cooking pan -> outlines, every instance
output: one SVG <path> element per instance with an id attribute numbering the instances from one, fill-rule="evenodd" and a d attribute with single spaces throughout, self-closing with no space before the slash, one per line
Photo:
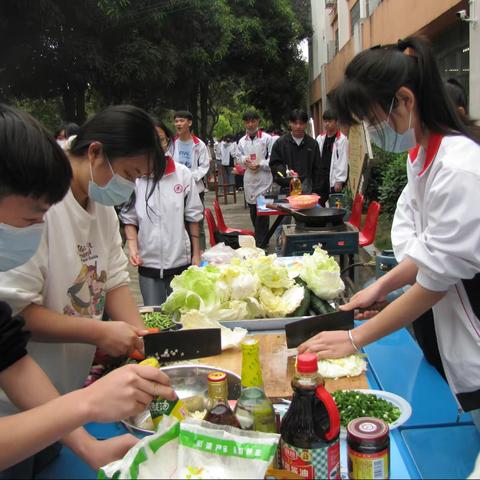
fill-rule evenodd
<path id="1" fill-rule="evenodd" d="M 283 211 L 292 215 L 299 223 L 303 223 L 307 226 L 317 227 L 342 225 L 344 223 L 343 218 L 346 212 L 346 210 L 338 208 L 327 208 L 317 207 L 300 210 L 294 210 L 282 204 L 276 204 L 278 203 L 266 205 L 267 208 L 271 208 Z"/>

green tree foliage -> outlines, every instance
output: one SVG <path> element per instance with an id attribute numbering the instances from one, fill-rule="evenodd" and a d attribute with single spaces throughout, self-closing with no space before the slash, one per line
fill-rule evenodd
<path id="1" fill-rule="evenodd" d="M 406 163 L 407 157 L 407 153 L 397 154 L 384 151 L 372 144 L 374 158 L 375 164 L 371 167 L 369 180 L 365 194 L 367 199 L 367 204 L 373 200 L 379 200 L 382 206 L 382 213 L 391 219 L 393 217 L 398 199 L 407 182 Z"/>
<path id="2" fill-rule="evenodd" d="M 236 106 L 232 98 L 242 92 L 246 102 L 263 111 L 278 126 L 290 109 L 304 105 L 307 77 L 306 67 L 298 49 L 299 42 L 309 35 L 308 15 L 301 15 L 308 0 L 1 0 L 0 5 L 0 96 L 3 100 L 24 99 L 62 99 L 63 107 L 61 115 L 65 120 L 82 122 L 93 104 L 99 107 L 113 103 L 132 103 L 160 114 L 167 109 L 189 108 L 195 116 L 195 128 L 204 136 L 210 134 L 222 108 L 232 109 Z"/>

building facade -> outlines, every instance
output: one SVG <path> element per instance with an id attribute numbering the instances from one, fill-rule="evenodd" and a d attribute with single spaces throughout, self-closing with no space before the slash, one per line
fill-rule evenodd
<path id="1" fill-rule="evenodd" d="M 321 117 L 328 104 L 328 96 L 342 79 L 347 64 L 359 52 L 374 45 L 394 43 L 399 39 L 414 34 L 422 34 L 430 38 L 434 46 L 442 74 L 445 79 L 456 78 L 466 89 L 469 100 L 470 115 L 474 118 L 480 118 L 480 0 L 311 0 L 313 34 L 309 43 L 310 83 L 309 102 L 316 133 L 322 130 Z"/>

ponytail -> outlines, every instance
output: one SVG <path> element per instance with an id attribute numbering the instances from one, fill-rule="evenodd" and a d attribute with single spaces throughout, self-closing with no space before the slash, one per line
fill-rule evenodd
<path id="1" fill-rule="evenodd" d="M 371 123 L 378 123 L 379 119 L 375 108 L 379 106 L 385 112 L 389 112 L 390 103 L 401 86 L 408 87 L 414 93 L 422 123 L 430 131 L 446 135 L 465 135 L 478 143 L 479 141 L 468 126 L 464 124 L 445 89 L 433 51 L 428 41 L 418 36 L 410 36 L 392 45 L 373 47 L 358 54 L 347 67 L 344 82 L 334 91 L 333 102 L 341 122 L 349 125 L 357 123 L 359 119 L 366 119 Z"/>

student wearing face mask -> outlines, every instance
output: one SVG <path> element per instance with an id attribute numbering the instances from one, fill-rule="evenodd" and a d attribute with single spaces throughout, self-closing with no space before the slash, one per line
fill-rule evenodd
<path id="1" fill-rule="evenodd" d="M 345 79 L 334 94 L 334 101 L 340 121 L 350 125 L 363 121 L 367 121 L 371 139 L 382 149 L 393 152 L 409 151 L 407 163 L 408 183 L 396 212 L 409 224 L 410 237 L 402 246 L 403 258 L 399 265 L 372 285 L 353 296 L 343 309 L 369 308 L 393 290 L 408 284 L 411 288 L 368 321 L 348 332 L 323 332 L 303 344 L 298 350 L 317 352 L 321 358 L 336 358 L 353 353 L 358 349 L 408 324 L 432 307 L 439 349 L 448 382 L 463 410 L 471 412 L 476 425 L 480 429 L 480 309 L 478 292 L 480 287 L 480 210 L 476 207 L 480 202 L 480 150 L 479 141 L 461 119 L 447 95 L 430 45 L 420 38 L 410 37 L 394 45 L 375 47 L 358 54 L 346 69 Z"/>
<path id="2" fill-rule="evenodd" d="M 155 394 L 161 393 L 171 398 L 174 394 L 165 375 L 151 367 L 129 366 L 118 369 L 90 387 L 72 392 L 61 397 L 44 372 L 27 352 L 28 333 L 21 318 L 11 316 L 12 311 L 6 302 L 0 301 L 0 387 L 19 409 L 28 411 L 9 416 L 0 416 L 0 478 L 33 478 L 35 469 L 58 453 L 57 445 L 50 447 L 35 456 L 31 456 L 60 439 L 95 469 L 109 461 L 120 458 L 137 440 L 130 434 L 99 442 L 79 426 L 91 421 L 110 422 L 143 411 Z M 43 218 L 52 205 L 58 206 L 70 185 L 72 173 L 68 160 L 56 143 L 32 117 L 11 107 L 0 105 L 0 224 L 0 271 L 5 272 L 30 260 L 42 242 L 42 235 L 45 229 Z"/>
<path id="3" fill-rule="evenodd" d="M 96 115 L 83 125 L 67 153 L 73 172 L 73 179 L 65 198 L 49 210 L 45 216 L 45 230 L 37 252 L 26 264 L 0 275 L 0 297 L 10 304 L 15 314 L 21 314 L 33 336 L 28 351 L 49 376 L 62 394 L 82 386 L 88 374 L 96 347 L 114 358 L 144 347 L 141 338 L 146 332 L 135 301 L 128 287 L 127 259 L 122 249 L 117 216 L 113 206 L 128 201 L 135 188 L 135 178 L 147 175 L 152 189 L 161 176 L 164 168 L 164 156 L 153 122 L 147 113 L 133 106 L 114 106 Z M 0 412 L 5 414 L 14 411 L 7 398 L 0 398 Z M 101 321 L 104 310 L 113 321 Z"/>
<path id="4" fill-rule="evenodd" d="M 168 143 L 164 141 L 163 146 L 166 156 L 166 167 L 165 172 L 153 191 L 149 191 L 151 182 L 147 177 L 137 178 L 135 193 L 121 211 L 120 218 L 124 225 L 130 263 L 138 268 L 140 288 L 144 305 L 162 305 L 171 291 L 170 284 L 174 276 L 178 275 L 191 265 L 199 265 L 201 260 L 199 223 L 203 218 L 203 208 L 192 172 L 188 167 L 174 161 L 168 153 Z M 160 140 L 166 135 L 167 127 L 156 125 Z"/>

